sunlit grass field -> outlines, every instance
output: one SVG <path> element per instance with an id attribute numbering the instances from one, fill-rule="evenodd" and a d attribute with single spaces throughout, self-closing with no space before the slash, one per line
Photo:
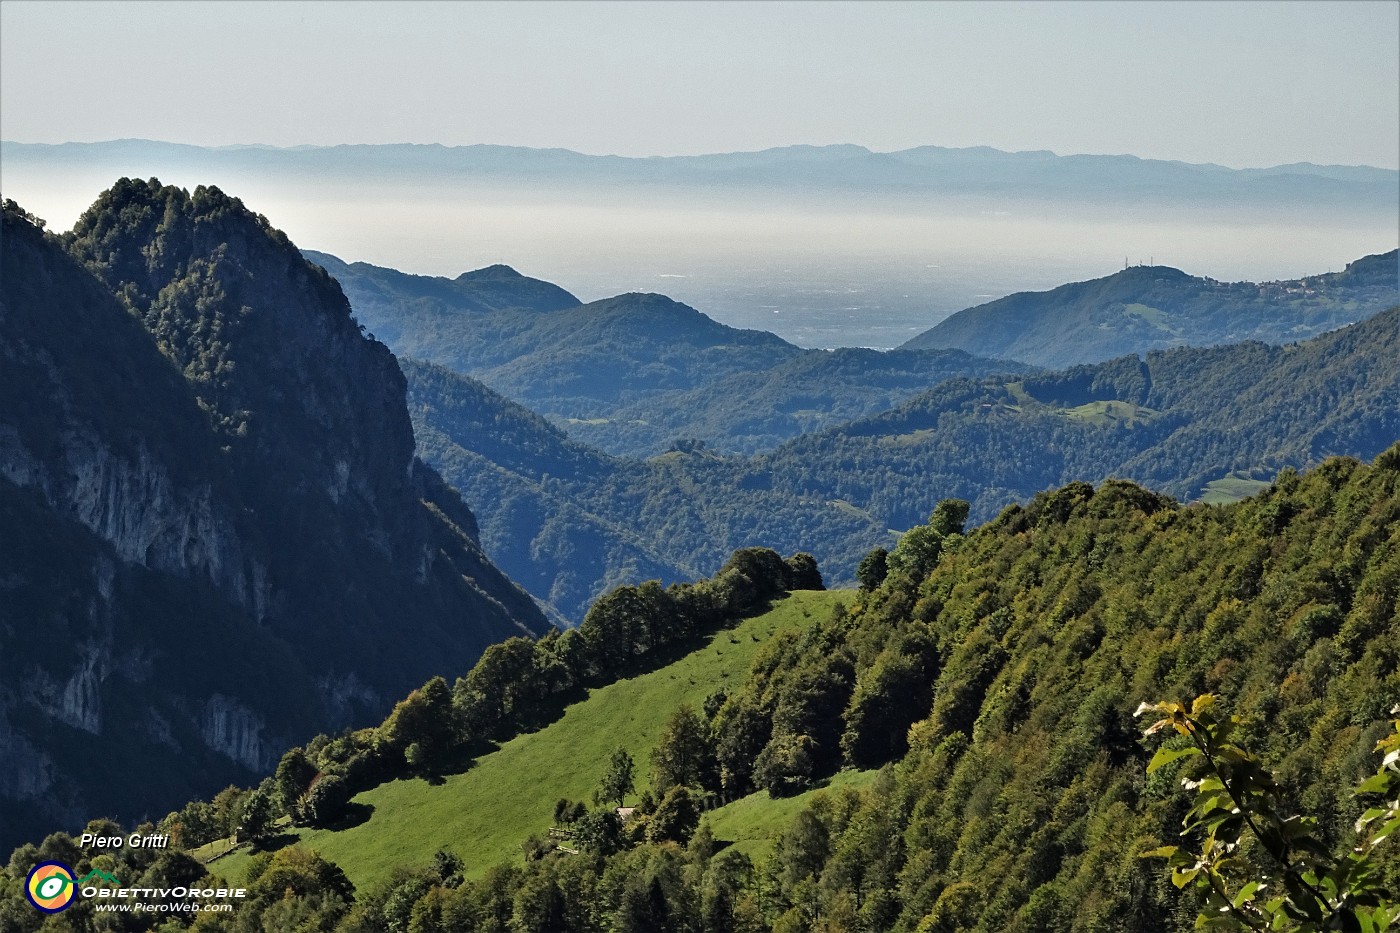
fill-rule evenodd
<path id="1" fill-rule="evenodd" d="M 492 865 L 521 856 L 520 843 L 533 834 L 543 835 L 551 824 L 554 805 L 560 797 L 589 802 L 616 747 L 626 748 L 636 761 L 638 791 L 650 782 L 649 756 L 674 708 L 685 702 L 699 709 L 709 694 L 741 682 L 760 646 L 780 631 L 824 620 L 837 603 L 850 599 L 847 591 L 796 591 L 766 612 L 707 638 L 702 646 L 666 667 L 593 690 L 587 698 L 567 708 L 561 719 L 536 732 L 519 736 L 478 759 L 470 769 L 435 785 L 421 778 L 395 780 L 357 795 L 353 802 L 373 809 L 366 821 L 339 831 L 296 829 L 297 842 L 339 865 L 360 889 L 385 880 L 396 867 L 427 863 L 438 848 L 450 849 L 464 860 L 468 877 L 477 877 Z M 761 792 L 711 814 L 716 839 L 736 842 L 751 854 L 768 850 L 772 835 L 802 804 L 796 799 L 772 802 Z M 209 870 L 230 880 L 241 880 L 250 854 L 245 849 L 210 863 Z M 862 780 L 860 775 L 842 776 L 837 783 Z"/>

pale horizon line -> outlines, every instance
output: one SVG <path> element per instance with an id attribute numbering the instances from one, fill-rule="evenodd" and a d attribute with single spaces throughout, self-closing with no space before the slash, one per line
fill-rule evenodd
<path id="1" fill-rule="evenodd" d="M 871 155 L 897 155 L 924 149 L 936 149 L 951 152 L 985 151 L 1006 155 L 1046 155 L 1060 159 L 1087 157 L 1116 159 L 1129 158 L 1140 161 L 1237 171 L 1257 171 L 1304 166 L 1323 169 L 1369 169 L 1400 174 L 1400 164 L 1395 168 L 1364 163 L 1319 163 L 1303 160 L 1266 165 L 1235 166 L 1217 162 L 1201 162 L 1144 156 L 1133 153 L 1057 152 L 1050 149 L 1003 149 L 988 145 L 946 146 L 930 143 L 899 149 L 877 150 L 858 143 L 792 143 L 755 149 L 745 149 L 675 154 L 626 155 L 618 153 L 587 152 L 562 146 L 535 146 L 482 142 L 462 144 L 450 144 L 438 142 L 353 142 L 280 145 L 255 142 L 213 145 L 137 137 L 121 137 L 101 140 L 67 140 L 58 142 L 0 139 L 0 144 L 10 145 L 58 147 L 67 146 L 98 146 L 125 143 L 145 143 L 217 152 L 225 152 L 251 149 L 292 152 L 354 148 L 414 148 L 456 150 L 489 148 L 538 152 L 557 152 L 586 157 L 640 161 L 654 161 L 736 155 L 756 155 L 787 150 L 855 149 Z"/>

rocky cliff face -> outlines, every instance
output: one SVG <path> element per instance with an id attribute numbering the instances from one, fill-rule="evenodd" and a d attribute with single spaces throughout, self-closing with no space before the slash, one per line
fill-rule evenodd
<path id="1" fill-rule="evenodd" d="M 415 458 L 402 374 L 387 348 L 363 336 L 335 282 L 265 221 L 214 188 L 188 191 L 122 179 L 62 239 L 44 234 L 11 202 L 5 207 L 0 298 L 0 578 L 0 847 L 102 812 L 132 821 L 265 772 L 288 743 L 383 714 L 388 703 L 435 673 L 462 673 L 492 641 L 546 626 L 530 599 L 490 564 L 475 541 L 475 520 L 451 489 Z"/>
<path id="2" fill-rule="evenodd" d="M 265 568 L 246 554 L 225 506 L 218 502 L 208 482 L 181 489 L 157 456 L 142 442 L 126 454 L 113 449 L 90 427 L 72 427 L 62 433 L 58 448 L 41 457 L 27 448 L 12 426 L 0 425 L 0 475 L 17 486 L 35 489 L 53 511 L 73 519 L 114 548 L 116 558 L 157 570 L 205 577 L 260 621 L 267 617 L 269 597 Z"/>

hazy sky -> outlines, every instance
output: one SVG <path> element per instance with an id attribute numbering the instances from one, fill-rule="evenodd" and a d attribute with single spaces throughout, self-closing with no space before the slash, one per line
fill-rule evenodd
<path id="1" fill-rule="evenodd" d="M 0 137 L 16 141 L 55 142 L 140 137 L 209 145 L 257 142 L 280 145 L 373 142 L 501 143 L 633 155 L 734 151 L 797 143 L 854 142 L 884 151 L 928 144 L 1142 155 L 1243 167 L 1304 161 L 1396 167 L 1400 160 L 1400 3 L 1384 2 L 1186 3 L 366 3 L 320 2 L 83 3 L 4 0 L 0 4 Z"/>

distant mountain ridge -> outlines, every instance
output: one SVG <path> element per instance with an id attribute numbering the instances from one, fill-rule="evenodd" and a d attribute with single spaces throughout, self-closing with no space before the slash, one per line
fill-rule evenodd
<path id="1" fill-rule="evenodd" d="M 1134 266 L 1103 278 L 1063 285 L 1046 292 L 1019 293 L 958 312 L 902 345 L 903 349 L 955 348 L 983 356 L 1012 358 L 1051 368 L 1111 359 L 1120 355 L 1178 346 L 1205 346 L 1254 340 L 1279 343 L 1310 337 L 1356 321 L 1400 301 L 1400 253 L 1394 250 L 1352 261 L 1341 271 L 1270 283 L 1225 283 L 1162 266 Z"/>
<path id="2" fill-rule="evenodd" d="M 584 154 L 569 150 L 490 145 L 395 144 L 279 147 L 261 146 L 203 147 L 147 140 L 130 139 L 91 143 L 44 144 L 0 141 L 0 156 L 8 160 L 40 160 L 57 165 L 107 164 L 127 159 L 158 172 L 167 166 L 312 174 L 334 171 L 378 178 L 430 176 L 542 182 L 703 186 L 719 183 L 741 187 L 806 188 L 901 192 L 906 195 L 989 194 L 1094 200 L 1130 194 L 1136 198 L 1202 201 L 1285 202 L 1298 199 L 1331 202 L 1394 204 L 1400 194 L 1400 171 L 1364 166 L 1322 166 L 1306 163 L 1246 169 L 1117 155 L 1059 155 L 1047 151 L 1007 152 L 987 147 L 952 148 L 925 146 L 894 152 L 876 152 L 859 145 L 795 145 L 759 151 L 682 156 L 632 157 Z"/>

